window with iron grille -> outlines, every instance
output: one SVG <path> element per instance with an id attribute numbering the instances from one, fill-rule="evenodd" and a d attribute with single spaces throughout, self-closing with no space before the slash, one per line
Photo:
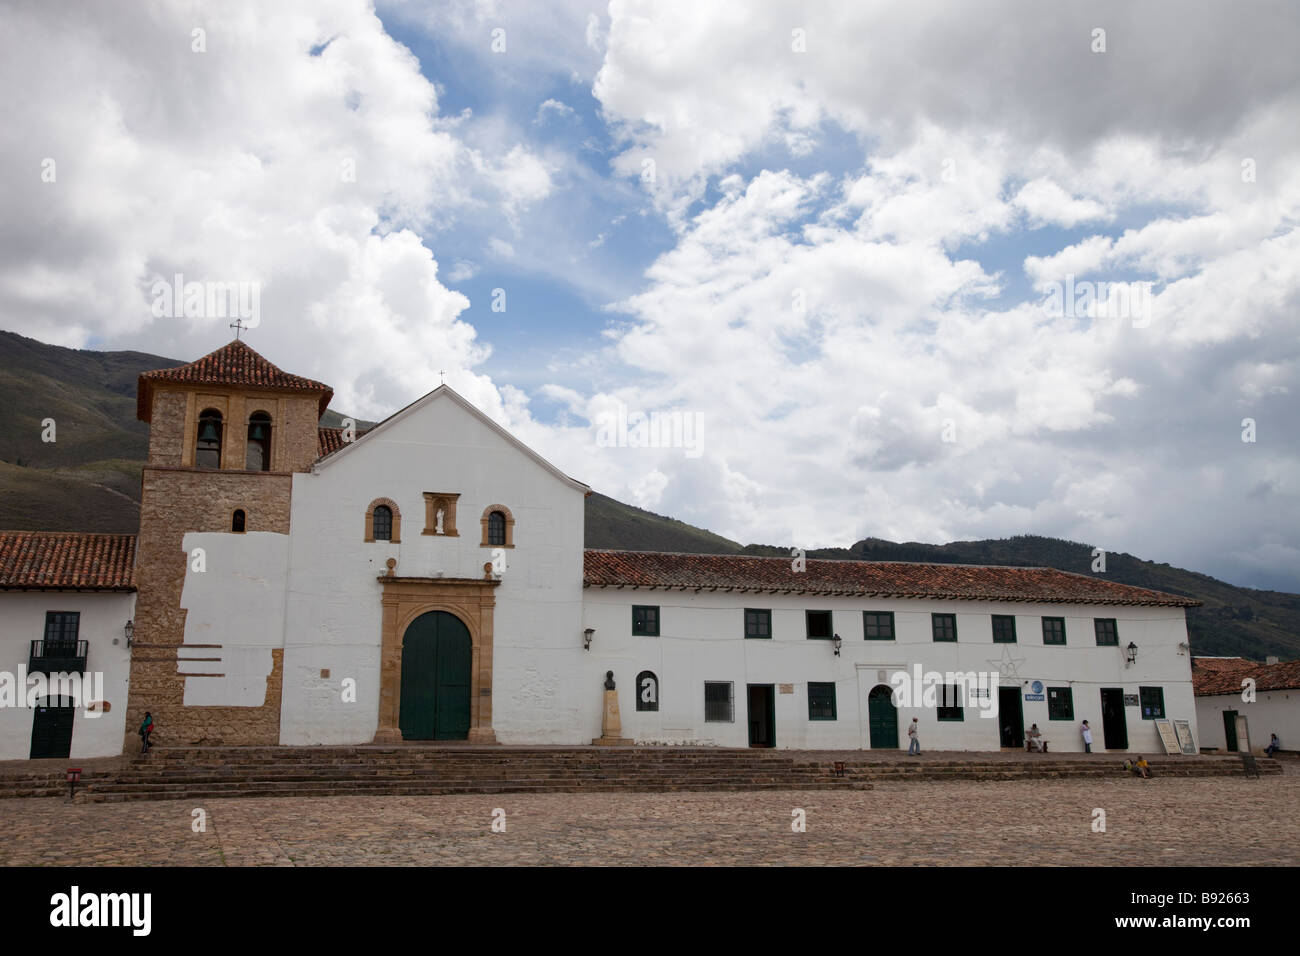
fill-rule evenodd
<path id="1" fill-rule="evenodd" d="M 1163 697 L 1163 687 L 1139 687 L 1140 702 L 1142 715 L 1142 719 L 1161 719 L 1165 717 L 1165 713 Z"/>
<path id="2" fill-rule="evenodd" d="M 833 721 L 837 719 L 836 706 L 836 685 L 832 682 L 809 682 L 808 687 L 808 698 L 809 720 L 828 720 Z"/>
<path id="3" fill-rule="evenodd" d="M 632 635 L 649 636 L 659 636 L 659 606 L 632 606 Z"/>
<path id="4" fill-rule="evenodd" d="M 941 721 L 964 721 L 964 711 L 960 698 L 960 689 L 958 684 L 948 685 L 944 684 L 937 687 L 938 696 L 937 719 Z"/>
<path id="5" fill-rule="evenodd" d="M 705 722 L 734 722 L 734 686 L 732 682 L 705 682 Z"/>
<path id="6" fill-rule="evenodd" d="M 744 609 L 744 638 L 749 639 L 771 639 L 771 611 L 762 609 Z"/>
<path id="7" fill-rule="evenodd" d="M 79 631 L 79 612 L 47 612 L 46 616 L 44 637 L 46 654 L 54 654 L 57 649 L 76 648 Z"/>
<path id="8" fill-rule="evenodd" d="M 500 511 L 492 511 L 488 517 L 488 544 L 495 546 L 504 546 L 506 542 L 506 515 Z"/>
<path id="9" fill-rule="evenodd" d="M 1068 687 L 1047 687 L 1047 696 L 1049 719 L 1054 720 L 1073 720 L 1072 689 Z"/>
<path id="10" fill-rule="evenodd" d="M 1065 622 L 1064 618 L 1058 617 L 1042 617 L 1043 645 L 1066 645 Z"/>
<path id="11" fill-rule="evenodd" d="M 1115 619 L 1094 619 L 1096 642 L 1097 646 L 1118 646 L 1117 623 Z"/>
<path id="12" fill-rule="evenodd" d="M 937 614 L 932 614 L 932 625 L 933 641 L 938 642 L 957 642 L 956 620 L 955 614 Z"/>
<path id="13" fill-rule="evenodd" d="M 832 628 L 832 611 L 806 611 L 806 635 L 808 639 L 830 639 L 833 633 Z"/>
<path id="14" fill-rule="evenodd" d="M 994 643 L 1016 643 L 1015 617 L 1010 615 L 992 615 L 992 634 Z"/>
<path id="15" fill-rule="evenodd" d="M 868 640 L 894 640 L 895 636 L 893 612 L 874 612 L 866 611 L 864 615 L 864 638 Z"/>

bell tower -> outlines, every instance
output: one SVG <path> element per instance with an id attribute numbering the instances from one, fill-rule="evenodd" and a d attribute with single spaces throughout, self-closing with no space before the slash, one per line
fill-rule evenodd
<path id="1" fill-rule="evenodd" d="M 143 473 L 135 581 L 137 598 L 127 715 L 126 753 L 139 746 L 136 731 L 146 711 L 153 713 L 162 743 L 278 744 L 283 649 L 275 650 L 264 702 L 259 707 L 190 706 L 184 704 L 186 680 L 200 678 L 192 666 L 182 675 L 177 651 L 184 642 L 186 612 L 180 605 L 190 556 L 184 551 L 184 535 L 191 532 L 289 532 L 292 474 L 308 471 L 319 456 L 319 422 L 333 394 L 325 384 L 281 371 L 242 341 L 236 340 L 190 364 L 139 375 L 136 414 L 150 425 L 149 457 Z M 221 660 L 220 646 L 210 645 L 190 655 L 190 660 Z"/>

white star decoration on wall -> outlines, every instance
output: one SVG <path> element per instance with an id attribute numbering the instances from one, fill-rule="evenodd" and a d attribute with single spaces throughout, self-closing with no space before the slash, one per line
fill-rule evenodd
<path id="1" fill-rule="evenodd" d="M 1001 678 L 1015 680 L 1020 678 L 1018 667 L 1026 658 L 1014 658 L 1009 645 L 1003 647 L 1001 659 L 991 659 L 987 661 L 992 669 L 998 671 Z"/>

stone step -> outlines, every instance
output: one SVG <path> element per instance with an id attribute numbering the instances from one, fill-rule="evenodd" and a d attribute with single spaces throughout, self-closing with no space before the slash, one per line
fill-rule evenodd
<path id="1" fill-rule="evenodd" d="M 1116 756 L 1043 755 L 1025 760 L 951 757 L 907 759 L 895 754 L 885 757 L 869 752 L 812 758 L 806 753 L 718 748 L 534 748 L 515 750 L 496 747 L 359 747 L 157 748 L 148 755 L 135 756 L 125 767 L 84 773 L 76 799 L 107 801 L 154 799 L 203 799 L 242 795 L 496 793 L 505 792 L 823 790 L 870 788 L 874 783 L 960 780 L 989 782 L 1063 778 L 1113 778 L 1124 775 Z M 1239 760 L 1207 757 L 1161 757 L 1152 761 L 1153 776 L 1172 777 L 1242 775 Z M 0 797 L 65 796 L 69 792 L 61 773 L 19 773 L 0 778 Z M 1283 768 L 1275 760 L 1259 759 L 1260 773 L 1279 774 Z M 833 775 L 836 758 L 845 763 L 845 777 Z"/>

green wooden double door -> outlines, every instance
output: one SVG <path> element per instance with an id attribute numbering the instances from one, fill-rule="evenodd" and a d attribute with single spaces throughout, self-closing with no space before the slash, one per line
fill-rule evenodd
<path id="1" fill-rule="evenodd" d="M 401 684 L 400 727 L 404 740 L 444 740 L 467 739 L 470 726 L 472 643 L 467 627 L 458 617 L 446 612 L 434 611 L 423 614 L 410 624 L 403 637 Z"/>

